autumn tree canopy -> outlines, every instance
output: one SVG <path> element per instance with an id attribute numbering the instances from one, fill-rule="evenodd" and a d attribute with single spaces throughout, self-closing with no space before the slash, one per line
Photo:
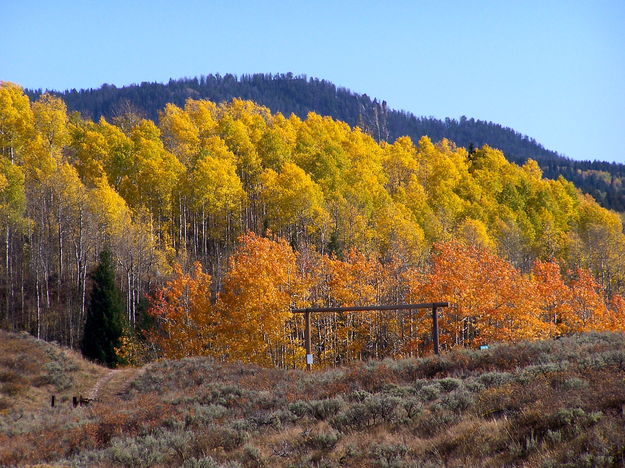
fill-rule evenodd
<path id="1" fill-rule="evenodd" d="M 484 145 L 469 153 L 448 140 L 398 138 L 392 142 L 378 142 L 363 129 L 312 113 L 305 118 L 271 113 L 267 108 L 239 99 L 221 103 L 190 99 L 181 107 L 167 104 L 156 123 L 140 117 L 130 107 L 110 121 L 102 118 L 95 122 L 67 110 L 63 101 L 46 93 L 32 103 L 19 86 L 4 82 L 0 84 L 0 326 L 78 347 L 86 321 L 89 275 L 105 245 L 111 246 L 130 330 L 141 318 L 140 302 L 149 294 L 160 326 L 154 340 L 181 335 L 195 353 L 214 353 L 224 358 L 255 360 L 250 351 L 262 349 L 264 362 L 290 366 L 302 338 L 301 324 L 287 312 L 293 303 L 344 304 L 368 301 L 393 302 L 428 296 L 456 304 L 444 320 L 446 346 L 475 345 L 480 341 L 532 338 L 597 329 L 620 328 L 625 266 L 625 240 L 619 215 L 601 207 L 563 178 L 546 180 L 533 160 L 521 166 L 508 162 L 502 152 Z M 417 315 L 395 314 L 392 323 L 374 314 L 355 317 L 331 317 L 315 320 L 319 357 L 335 363 L 348 359 L 423 352 L 428 345 Z M 212 339 L 212 334 L 241 335 L 236 345 Z M 200 320 L 202 334 L 180 324 L 188 317 Z M 187 354 L 162 342 L 159 348 L 173 356 Z M 199 306 L 177 304 L 196 294 Z"/>

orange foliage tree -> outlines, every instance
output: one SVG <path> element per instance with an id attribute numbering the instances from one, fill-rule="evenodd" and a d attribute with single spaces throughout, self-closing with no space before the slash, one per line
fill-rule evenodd
<path id="1" fill-rule="evenodd" d="M 572 314 L 572 297 L 573 293 L 570 287 L 566 284 L 561 272 L 561 267 L 555 260 L 549 261 L 535 261 L 532 272 L 532 278 L 536 285 L 539 301 L 539 306 L 541 310 L 541 318 L 546 322 L 551 324 L 561 332 L 563 323 L 570 323 Z"/>
<path id="2" fill-rule="evenodd" d="M 473 345 L 497 341 L 512 341 L 522 339 L 535 339 L 548 336 L 552 333 L 551 327 L 540 319 L 538 294 L 534 284 L 517 270 L 508 262 L 482 248 L 468 246 L 456 241 L 436 244 L 432 257 L 430 271 L 424 275 L 411 270 L 407 275 L 411 300 L 432 302 L 445 301 L 451 303 L 451 307 L 442 311 L 440 316 L 441 344 L 448 347 L 459 345 Z"/>
<path id="3" fill-rule="evenodd" d="M 200 263 L 194 263 L 192 274 L 185 274 L 179 265 L 174 266 L 174 278 L 152 296 L 151 307 L 148 312 L 156 319 L 159 326 L 157 331 L 152 331 L 149 336 L 150 340 L 157 345 L 164 357 L 171 358 L 179 358 L 192 355 L 209 355 L 214 354 L 214 342 L 216 325 L 219 321 L 216 311 L 210 301 L 211 276 L 202 271 Z"/>
<path id="4" fill-rule="evenodd" d="M 291 314 L 292 306 L 353 306 L 402 302 L 449 302 L 451 307 L 439 310 L 442 347 L 469 346 L 502 341 L 534 340 L 556 335 L 596 330 L 625 330 L 625 298 L 614 295 L 608 307 L 605 295 L 588 270 L 578 269 L 569 281 L 556 261 L 536 261 L 530 274 L 524 274 L 488 249 L 455 241 L 436 244 L 428 270 L 406 269 L 406 264 L 398 259 L 377 260 L 351 249 L 342 260 L 307 249 L 297 255 L 285 240 L 260 237 L 250 232 L 240 237 L 215 304 L 211 303 L 211 279 L 197 263 L 190 274 L 184 274 L 178 265 L 175 269 L 175 277 L 154 295 L 150 313 L 159 320 L 159 332 L 150 335 L 165 357 L 177 358 L 189 355 L 211 355 L 224 359 L 287 367 L 301 366 L 303 362 L 303 317 Z M 408 313 L 372 312 L 313 314 L 313 341 L 319 365 L 337 365 L 353 359 L 392 357 L 421 354 L 431 349 L 431 321 L 429 309 Z"/>
<path id="5" fill-rule="evenodd" d="M 218 327 L 223 355 L 227 358 L 256 363 L 289 366 L 302 360 L 301 340 L 295 326 L 290 308 L 303 294 L 302 282 L 296 264 L 296 254 L 284 239 L 274 240 L 258 236 L 251 232 L 241 236 L 238 240 L 238 247 L 229 260 L 229 269 L 224 279 L 223 288 L 218 300 L 221 322 Z"/>

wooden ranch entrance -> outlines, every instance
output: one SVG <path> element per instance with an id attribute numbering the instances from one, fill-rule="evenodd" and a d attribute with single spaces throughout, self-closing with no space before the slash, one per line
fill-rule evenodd
<path id="1" fill-rule="evenodd" d="M 360 312 L 367 311 L 388 311 L 405 310 L 428 309 L 432 309 L 432 336 L 435 354 L 439 354 L 439 342 L 438 319 L 437 309 L 450 306 L 447 302 L 439 302 L 435 303 L 406 304 L 388 305 L 366 306 L 344 307 L 310 308 L 292 309 L 292 313 L 299 313 L 304 314 L 305 320 L 305 339 L 306 359 L 307 369 L 310 370 L 313 363 L 312 345 L 311 338 L 311 313 L 318 313 Z"/>

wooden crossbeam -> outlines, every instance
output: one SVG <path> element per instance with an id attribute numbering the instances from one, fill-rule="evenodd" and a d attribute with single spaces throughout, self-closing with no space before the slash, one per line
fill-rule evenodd
<path id="1" fill-rule="evenodd" d="M 352 312 L 375 311 L 412 310 L 427 308 L 432 310 L 432 335 L 435 354 L 439 354 L 439 341 L 438 318 L 437 309 L 450 306 L 448 302 L 437 302 L 433 303 L 404 304 L 386 305 L 359 306 L 347 307 L 321 307 L 299 308 L 290 309 L 292 313 L 302 313 L 305 317 L 305 337 L 306 359 L 307 369 L 310 370 L 313 362 L 311 335 L 311 313 L 329 313 Z"/>

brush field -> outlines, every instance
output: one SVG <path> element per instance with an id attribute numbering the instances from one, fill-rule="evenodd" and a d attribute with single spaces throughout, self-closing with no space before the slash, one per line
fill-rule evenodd
<path id="1" fill-rule="evenodd" d="M 461 350 L 421 359 L 375 361 L 313 372 L 261 368 L 252 365 L 224 364 L 205 357 L 158 361 L 139 369 L 108 370 L 83 361 L 77 354 L 31 337 L 0 332 L 0 464 L 4 466 L 42 465 L 61 466 L 309 467 L 514 466 L 547 467 L 622 466 L 625 461 L 625 335 L 613 333 L 579 335 L 556 340 L 492 346 L 488 351 Z M 74 408 L 70 398 L 76 394 L 95 398 L 91 405 Z M 50 408 L 50 395 L 57 395 L 57 407 Z"/>

